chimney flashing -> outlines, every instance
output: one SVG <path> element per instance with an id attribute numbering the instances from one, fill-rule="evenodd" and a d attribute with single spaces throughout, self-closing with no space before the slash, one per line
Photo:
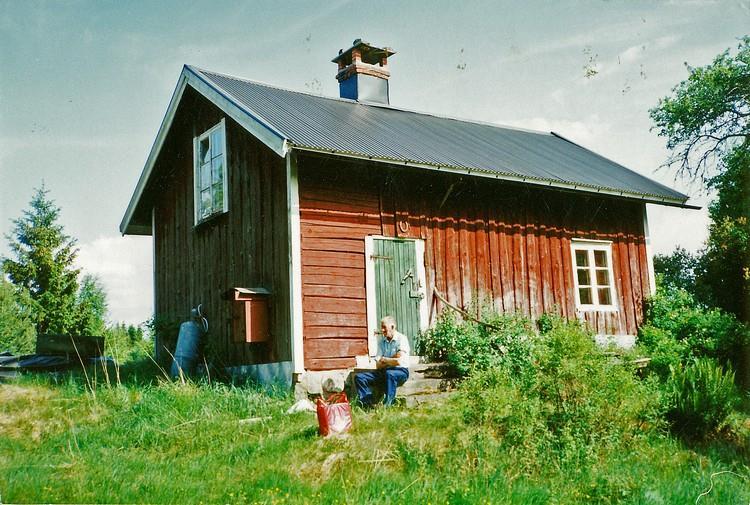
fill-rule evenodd
<path id="1" fill-rule="evenodd" d="M 378 66 L 359 63 L 361 64 L 352 64 L 343 68 L 337 73 L 336 78 L 340 81 L 348 78 L 355 74 L 363 74 L 387 80 L 390 76 L 390 72 L 386 69 Z"/>

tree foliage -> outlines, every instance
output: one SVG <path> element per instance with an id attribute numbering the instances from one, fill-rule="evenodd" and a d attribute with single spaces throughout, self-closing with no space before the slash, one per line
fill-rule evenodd
<path id="1" fill-rule="evenodd" d="M 708 240 L 700 262 L 701 266 L 698 276 L 698 282 L 707 288 L 712 303 L 736 315 L 743 321 L 750 322 L 750 207 L 750 145 L 746 145 L 742 148 L 737 148 L 724 158 L 724 172 L 711 179 L 710 186 L 717 192 L 717 198 L 709 205 L 709 216 L 711 220 Z"/>
<path id="2" fill-rule="evenodd" d="M 667 147 L 673 151 L 669 164 L 678 166 L 678 171 L 683 175 L 706 182 L 712 177 L 712 168 L 739 145 L 747 141 L 750 129 L 750 36 L 742 37 L 736 56 L 731 56 L 728 49 L 714 59 L 713 63 L 701 68 L 688 68 L 691 75 L 672 90 L 672 96 L 663 98 L 650 112 L 660 136 L 667 137 Z"/>
<path id="3" fill-rule="evenodd" d="M 30 203 L 30 209 L 23 211 L 23 216 L 13 221 L 14 227 L 12 235 L 7 236 L 12 251 L 16 259 L 4 258 L 3 267 L 13 285 L 28 291 L 32 302 L 37 332 L 41 334 L 50 333 L 65 333 L 71 329 L 75 320 L 75 309 L 79 270 L 74 268 L 73 264 L 77 254 L 76 241 L 65 234 L 62 225 L 57 223 L 60 210 L 48 196 L 48 190 L 43 186 L 36 191 Z"/>
<path id="4" fill-rule="evenodd" d="M 728 49 L 716 57 L 712 63 L 702 68 L 689 68 L 689 77 L 674 88 L 671 96 L 664 98 L 650 112 L 659 134 L 667 138 L 667 147 L 673 151 L 666 164 L 677 167 L 678 174 L 700 182 L 716 192 L 717 198 L 709 207 L 710 227 L 708 240 L 696 273 L 696 282 L 708 287 L 707 300 L 736 315 L 743 321 L 750 321 L 750 35 L 741 39 L 734 57 Z"/>
<path id="5" fill-rule="evenodd" d="M 0 352 L 9 351 L 15 354 L 27 354 L 33 352 L 36 337 L 32 315 L 29 309 L 28 296 L 18 296 L 12 284 L 0 277 Z"/>
<path id="6" fill-rule="evenodd" d="M 658 254 L 654 255 L 654 270 L 658 277 L 658 283 L 665 288 L 674 288 L 683 289 L 695 295 L 696 285 L 696 274 L 699 267 L 700 256 L 692 253 L 679 246 L 670 254 L 666 255 Z"/>
<path id="7" fill-rule="evenodd" d="M 75 321 L 71 330 L 75 334 L 100 336 L 104 334 L 105 328 L 105 321 L 107 310 L 107 305 L 106 294 L 98 278 L 91 275 L 85 275 L 82 280 L 80 288 L 77 295 Z"/>
<path id="8" fill-rule="evenodd" d="M 738 370 L 746 368 L 742 355 L 742 349 L 750 343 L 750 329 L 745 325 L 737 321 L 736 317 L 719 309 L 709 307 L 697 302 L 689 292 L 674 286 L 659 286 L 656 294 L 649 299 L 646 307 L 644 324 L 639 328 L 638 341 L 641 353 L 652 358 L 648 369 L 664 379 L 669 375 L 670 367 L 682 366 L 703 357 L 715 360 L 721 365 L 730 363 L 732 367 Z"/>
<path id="9" fill-rule="evenodd" d="M 119 362 L 127 362 L 143 358 L 151 353 L 153 349 L 153 341 L 145 336 L 142 328 L 134 325 L 127 325 L 123 323 L 116 323 L 106 328 L 104 332 L 105 340 L 105 352 L 108 356 L 112 356 Z"/>
<path id="10" fill-rule="evenodd" d="M 23 307 L 24 313 L 30 318 L 39 334 L 77 334 L 102 335 L 105 325 L 104 320 L 107 308 L 105 292 L 96 278 L 85 276 L 79 290 L 79 269 L 75 268 L 74 263 L 77 254 L 76 241 L 64 233 L 63 226 L 58 223 L 60 210 L 48 196 L 49 191 L 43 185 L 35 191 L 28 208 L 20 218 L 13 220 L 13 233 L 7 236 L 13 258 L 2 258 L 2 270 L 14 287 L 14 303 Z"/>

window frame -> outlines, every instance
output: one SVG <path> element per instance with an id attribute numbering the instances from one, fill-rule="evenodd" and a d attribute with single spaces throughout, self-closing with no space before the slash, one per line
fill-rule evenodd
<path id="1" fill-rule="evenodd" d="M 577 311 L 600 311 L 615 312 L 619 310 L 617 292 L 615 286 L 614 266 L 612 259 L 612 242 L 603 240 L 581 239 L 571 239 L 571 253 L 572 269 L 576 307 Z M 586 251 L 589 259 L 589 266 L 590 286 L 593 303 L 587 304 L 581 303 L 579 287 L 578 274 L 579 267 L 576 261 L 576 251 Z M 606 305 L 599 303 L 599 294 L 598 289 L 606 286 L 600 286 L 597 281 L 594 251 L 604 251 L 606 255 L 607 265 L 607 270 L 610 282 L 607 286 L 610 290 L 610 295 L 611 303 Z"/>
<path id="2" fill-rule="evenodd" d="M 228 212 L 228 160 L 226 130 L 226 126 L 225 118 L 222 118 L 220 122 L 208 129 L 198 136 L 194 137 L 193 142 L 193 162 L 194 216 L 194 226 L 198 226 L 218 216 Z M 199 154 L 200 144 L 204 139 L 209 138 L 217 130 L 221 130 L 222 136 L 222 154 L 223 158 L 222 171 L 222 195 L 223 199 L 221 208 L 214 210 L 209 214 L 201 219 L 201 197 L 200 176 L 201 162 Z M 209 140 L 209 150 L 211 145 Z"/>

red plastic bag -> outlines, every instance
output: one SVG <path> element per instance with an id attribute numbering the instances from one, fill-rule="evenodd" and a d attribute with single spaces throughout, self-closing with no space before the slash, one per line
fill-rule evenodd
<path id="1" fill-rule="evenodd" d="M 319 424 L 319 434 L 324 437 L 329 435 L 347 432 L 352 428 L 352 420 L 351 407 L 348 401 L 346 394 L 342 392 L 329 396 L 327 402 L 320 398 L 317 401 L 317 416 Z"/>

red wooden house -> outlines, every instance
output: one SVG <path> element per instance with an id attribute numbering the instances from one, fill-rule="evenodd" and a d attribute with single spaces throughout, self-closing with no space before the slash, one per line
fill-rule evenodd
<path id="1" fill-rule="evenodd" d="M 586 321 L 601 335 L 634 336 L 643 316 L 643 299 L 654 290 L 645 203 L 686 207 L 687 197 L 588 150 L 555 133 L 534 132 L 420 113 L 388 105 L 388 58 L 394 52 L 359 41 L 332 60 L 338 64 L 341 99 L 286 90 L 185 65 L 121 226 L 122 233 L 154 236 L 155 316 L 183 319 L 200 303 L 210 323 L 209 344 L 215 357 L 226 366 L 291 361 L 295 371 L 351 368 L 355 356 L 374 351 L 374 334 L 379 317 L 392 313 L 410 339 L 432 322 L 444 307 L 440 296 L 459 307 L 486 300 L 502 311 L 517 311 L 534 318 L 549 310 Z M 161 341 L 156 348 L 174 346 L 174 341 Z"/>

